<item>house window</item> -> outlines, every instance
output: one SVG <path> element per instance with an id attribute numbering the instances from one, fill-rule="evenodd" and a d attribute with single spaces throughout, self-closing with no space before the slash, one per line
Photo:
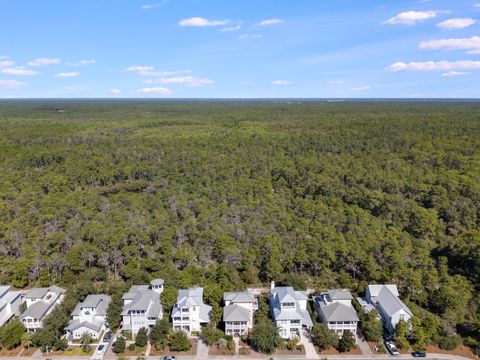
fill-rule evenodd
<path id="1" fill-rule="evenodd" d="M 399 317 L 400 320 L 404 320 L 404 314 L 400 314 Z"/>

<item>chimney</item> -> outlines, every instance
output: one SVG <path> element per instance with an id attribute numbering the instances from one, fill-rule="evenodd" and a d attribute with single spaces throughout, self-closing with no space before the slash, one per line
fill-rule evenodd
<path id="1" fill-rule="evenodd" d="M 271 285 L 270 288 L 272 291 L 275 287 L 275 281 L 271 281 Z"/>

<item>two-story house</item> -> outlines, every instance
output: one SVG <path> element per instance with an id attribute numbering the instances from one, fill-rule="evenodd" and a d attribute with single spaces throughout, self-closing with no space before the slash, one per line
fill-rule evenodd
<path id="1" fill-rule="evenodd" d="M 225 334 L 230 335 L 236 335 L 238 336 L 246 334 L 253 326 L 253 314 L 258 308 L 258 304 L 257 300 L 253 294 L 246 292 L 225 292 L 223 298 L 225 306 L 223 310 L 223 319 L 225 326 Z"/>
<path id="2" fill-rule="evenodd" d="M 0 327 L 7 323 L 14 317 L 20 315 L 20 306 L 22 302 L 22 296 L 21 292 L 17 291 L 12 291 L 10 286 L 4 286 L 0 285 Z"/>
<path id="3" fill-rule="evenodd" d="M 73 340 L 80 339 L 85 332 L 95 339 L 99 339 L 99 336 L 106 330 L 107 326 L 106 322 L 107 318 L 107 313 L 108 307 L 111 301 L 111 297 L 106 295 L 101 294 L 99 295 L 88 295 L 83 302 L 77 304 L 71 315 L 72 319 L 71 320 L 66 328 L 67 336 L 68 340 Z"/>
<path id="4" fill-rule="evenodd" d="M 161 291 L 163 291 L 163 280 L 161 280 L 162 289 L 160 290 L 157 286 L 161 279 L 156 279 L 151 282 L 151 285 L 134 285 L 122 297 L 124 304 L 122 312 L 122 330 L 131 331 L 133 335 L 137 334 L 139 329 L 143 327 L 148 328 L 153 326 L 159 320 L 163 318 L 163 308 L 161 304 L 160 297 Z"/>
<path id="5" fill-rule="evenodd" d="M 307 294 L 303 291 L 296 291 L 291 287 L 275 287 L 273 282 L 270 293 L 270 300 L 271 316 L 279 330 L 279 337 L 287 339 L 295 336 L 300 338 L 302 328 L 306 328 L 307 330 L 311 330 L 313 324 L 307 309 Z"/>
<path id="6" fill-rule="evenodd" d="M 203 303 L 203 288 L 191 288 L 187 289 L 180 289 L 178 295 L 177 300 L 172 310 L 172 314 L 171 314 L 173 325 L 173 329 L 177 331 L 181 330 L 189 334 L 200 331 L 201 326 L 208 324 L 210 318 L 211 306 L 207 305 Z"/>
<path id="7" fill-rule="evenodd" d="M 401 320 L 408 322 L 412 318 L 413 314 L 409 308 L 401 301 L 397 287 L 395 284 L 389 284 L 387 285 L 368 285 L 366 291 L 366 300 L 374 306 L 375 306 L 383 320 L 384 326 L 389 333 L 393 334 L 396 326 Z"/>
<path id="8" fill-rule="evenodd" d="M 318 296 L 314 297 L 314 307 L 318 315 L 319 320 L 327 325 L 329 329 L 333 329 L 340 338 L 343 335 L 344 331 L 349 330 L 356 338 L 357 332 L 357 328 L 359 321 L 359 317 L 352 304 L 353 297 L 348 290 L 329 290 L 329 291 L 322 293 Z"/>
<path id="9" fill-rule="evenodd" d="M 34 332 L 43 327 L 43 319 L 52 312 L 52 310 L 62 302 L 65 295 L 65 290 L 57 286 L 53 285 L 47 288 L 32 288 L 24 297 L 25 302 L 27 309 L 21 314 L 20 319 L 24 325 L 28 332 Z"/>

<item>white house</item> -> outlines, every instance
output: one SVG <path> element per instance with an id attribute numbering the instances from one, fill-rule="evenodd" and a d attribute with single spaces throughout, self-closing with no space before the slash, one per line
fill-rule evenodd
<path id="1" fill-rule="evenodd" d="M 302 328 L 309 330 L 312 328 L 313 324 L 307 309 L 307 294 L 303 291 L 296 291 L 291 287 L 275 287 L 273 282 L 270 294 L 270 305 L 272 318 L 279 329 L 279 336 L 286 339 L 291 338 L 295 336 L 300 338 Z"/>
<path id="2" fill-rule="evenodd" d="M 202 325 L 207 325 L 210 319 L 211 306 L 207 305 L 203 303 L 203 288 L 192 288 L 188 289 L 180 289 L 178 295 L 177 300 L 172 310 L 172 314 L 171 314 L 173 325 L 173 329 L 177 331 L 182 330 L 189 334 L 200 331 Z"/>
<path id="3" fill-rule="evenodd" d="M 23 300 L 21 292 L 17 291 L 12 291 L 10 286 L 4 286 L 0 285 L 0 326 L 2 326 L 8 322 L 14 317 L 20 315 L 20 306 Z"/>
<path id="4" fill-rule="evenodd" d="M 65 290 L 57 286 L 53 285 L 47 288 L 32 288 L 24 297 L 27 308 L 19 318 L 26 328 L 28 332 L 34 332 L 43 327 L 43 319 L 57 306 L 62 302 L 65 295 Z"/>
<path id="5" fill-rule="evenodd" d="M 145 327 L 145 328 L 152 327 L 159 320 L 163 318 L 163 308 L 160 299 L 160 294 L 163 289 L 163 280 L 159 279 L 151 281 L 151 288 L 147 285 L 134 285 L 122 297 L 124 304 L 122 312 L 122 329 L 124 330 L 131 331 L 134 336 L 140 328 Z M 158 283 L 161 282 L 161 289 L 160 291 Z"/>
<path id="6" fill-rule="evenodd" d="M 71 314 L 72 318 L 67 327 L 66 326 L 67 338 L 70 340 L 80 339 L 84 333 L 88 333 L 93 339 L 99 339 L 101 333 L 105 331 L 107 327 L 106 321 L 107 319 L 107 313 L 108 307 L 111 301 L 111 297 L 106 295 L 88 295 L 85 300 L 77 305 Z"/>
<path id="7" fill-rule="evenodd" d="M 257 300 L 253 294 L 246 292 L 225 292 L 223 298 L 225 306 L 223 310 L 223 319 L 225 326 L 225 334 L 230 335 L 243 335 L 249 331 L 253 326 L 253 314 L 258 308 L 258 304 Z"/>
<path id="8" fill-rule="evenodd" d="M 398 324 L 400 320 L 409 321 L 413 315 L 410 309 L 403 303 L 399 297 L 399 293 L 396 285 L 392 284 L 387 285 L 368 285 L 366 291 L 366 300 L 378 309 L 384 323 L 385 328 L 391 333 L 393 333 L 397 324 Z"/>
<path id="9" fill-rule="evenodd" d="M 353 297 L 348 290 L 329 290 L 329 291 L 322 293 L 318 296 L 314 297 L 314 307 L 317 312 L 319 320 L 327 325 L 329 329 L 334 330 L 339 337 L 341 337 L 345 330 L 350 330 L 356 338 L 357 332 L 357 328 L 359 320 L 358 315 L 352 304 Z"/>

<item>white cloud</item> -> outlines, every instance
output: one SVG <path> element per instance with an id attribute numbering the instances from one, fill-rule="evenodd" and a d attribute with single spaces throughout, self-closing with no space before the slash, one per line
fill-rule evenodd
<path id="1" fill-rule="evenodd" d="M 475 5 L 474 3 L 474 10 L 478 11 L 479 9 L 480 11 L 480 3 L 476 3 Z"/>
<path id="2" fill-rule="evenodd" d="M 237 37 L 238 40 L 252 40 L 259 39 L 263 37 L 263 35 L 259 34 L 243 34 Z"/>
<path id="3" fill-rule="evenodd" d="M 393 72 L 406 71 L 446 71 L 457 70 L 476 69 L 480 69 L 480 61 L 469 61 L 438 61 L 416 62 L 412 62 L 408 63 L 400 62 L 395 63 L 386 68 L 388 70 Z"/>
<path id="4" fill-rule="evenodd" d="M 80 66 L 94 64 L 97 62 L 93 59 L 84 59 L 77 62 L 71 63 L 67 63 L 68 66 Z"/>
<path id="5" fill-rule="evenodd" d="M 344 81 L 342 80 L 332 80 L 328 81 L 328 84 L 331 85 L 335 86 L 344 84 Z"/>
<path id="6" fill-rule="evenodd" d="M 85 86 L 80 85 L 78 86 L 66 86 L 64 89 L 69 92 L 80 92 L 85 90 L 88 88 Z"/>
<path id="7" fill-rule="evenodd" d="M 266 19 L 261 21 L 256 25 L 259 26 L 269 26 L 281 24 L 284 22 L 282 19 L 277 18 L 274 18 L 270 19 Z"/>
<path id="8" fill-rule="evenodd" d="M 54 75 L 55 77 L 62 78 L 71 78 L 78 77 L 80 74 L 77 72 L 64 72 L 62 73 L 58 73 Z"/>
<path id="9" fill-rule="evenodd" d="M 141 10 L 149 10 L 153 9 L 158 8 L 164 5 L 168 2 L 168 0 L 164 0 L 156 3 L 145 4 L 140 7 Z"/>
<path id="10" fill-rule="evenodd" d="M 240 24 L 235 26 L 223 28 L 218 31 L 224 32 L 228 32 L 237 31 L 241 30 L 242 26 Z"/>
<path id="11" fill-rule="evenodd" d="M 470 38 L 447 39 L 431 40 L 427 41 L 423 41 L 419 44 L 420 49 L 437 50 L 467 50 L 467 54 L 480 54 L 480 36 L 474 36 Z"/>
<path id="12" fill-rule="evenodd" d="M 38 74 L 38 72 L 26 68 L 22 66 L 18 66 L 20 67 L 10 68 L 6 68 L 1 70 L 0 72 L 3 74 L 13 75 L 22 76 L 33 76 Z"/>
<path id="13" fill-rule="evenodd" d="M 451 71 L 448 72 L 440 74 L 444 77 L 460 76 L 464 75 L 468 75 L 471 73 L 467 72 Z"/>
<path id="14" fill-rule="evenodd" d="M 355 92 L 359 91 L 358 92 L 371 90 L 373 88 L 370 86 L 358 86 L 360 87 L 354 87 L 350 89 L 353 91 L 357 91 Z"/>
<path id="15" fill-rule="evenodd" d="M 132 66 L 127 68 L 126 67 L 126 71 L 138 72 L 149 71 L 153 71 L 154 69 L 154 67 L 150 66 Z"/>
<path id="16" fill-rule="evenodd" d="M 293 84 L 293 82 L 286 80 L 274 80 L 273 82 L 272 80 L 272 85 L 279 86 L 285 86 Z"/>
<path id="17" fill-rule="evenodd" d="M 162 87 L 154 87 L 150 88 L 146 88 L 138 89 L 137 92 L 138 94 L 149 95 L 169 95 L 173 93 L 170 89 Z"/>
<path id="18" fill-rule="evenodd" d="M 191 71 L 190 70 L 168 71 L 156 71 L 154 67 L 150 66 L 131 66 L 126 69 L 126 71 L 129 71 L 134 72 L 141 76 L 159 77 L 164 76 L 169 76 L 181 74 L 191 73 Z"/>
<path id="19" fill-rule="evenodd" d="M 179 25 L 183 27 L 188 27 L 186 26 L 195 27 L 204 27 L 223 26 L 229 24 L 229 20 L 211 20 L 201 17 L 191 17 L 193 18 L 184 19 L 179 22 Z"/>
<path id="20" fill-rule="evenodd" d="M 436 10 L 430 10 L 428 11 L 410 11 L 402 12 L 395 16 L 385 21 L 384 20 L 384 24 L 392 25 L 401 24 L 409 25 L 413 25 L 417 22 L 423 21 L 435 17 L 441 12 Z"/>
<path id="21" fill-rule="evenodd" d="M 461 29 L 466 28 L 473 25 L 477 22 L 477 20 L 472 18 L 452 18 L 454 19 L 449 19 L 441 22 L 437 24 L 438 27 L 444 30 L 448 30 Z"/>
<path id="22" fill-rule="evenodd" d="M 178 84 L 193 87 L 198 87 L 206 85 L 213 84 L 214 82 L 213 80 L 206 78 L 200 78 L 189 76 L 184 77 L 164 77 L 157 79 L 152 80 L 150 79 L 144 81 L 145 83 L 150 84 L 158 83 L 165 84 Z"/>
<path id="23" fill-rule="evenodd" d="M 38 58 L 29 62 L 28 61 L 28 65 L 33 66 L 41 66 L 56 65 L 61 63 L 61 60 L 57 58 Z"/>
<path id="24" fill-rule="evenodd" d="M 26 83 L 15 80 L 0 80 L 0 89 L 18 89 L 23 87 L 27 85 Z"/>
<path id="25" fill-rule="evenodd" d="M 121 90 L 117 88 L 111 88 L 109 92 L 114 95 L 116 95 L 121 94 Z"/>
<path id="26" fill-rule="evenodd" d="M 13 61 L 6 59 L 8 60 L 0 60 L 0 67 L 7 67 L 14 66 L 15 63 Z"/>

